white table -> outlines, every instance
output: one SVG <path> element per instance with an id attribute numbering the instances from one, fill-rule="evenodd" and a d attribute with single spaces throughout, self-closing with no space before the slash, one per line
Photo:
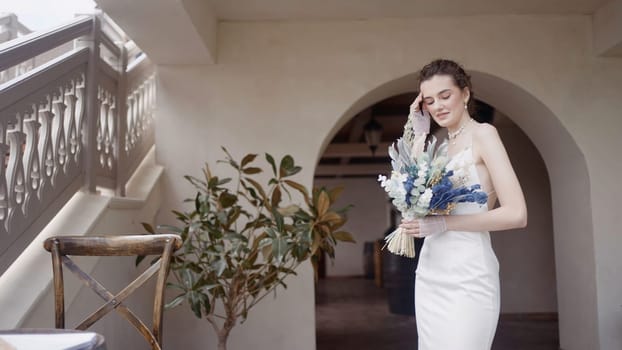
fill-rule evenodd
<path id="1" fill-rule="evenodd" d="M 59 329 L 16 329 L 10 330 L 0 331 L 0 350 L 99 350 L 105 350 L 105 344 L 103 336 L 93 332 Z"/>

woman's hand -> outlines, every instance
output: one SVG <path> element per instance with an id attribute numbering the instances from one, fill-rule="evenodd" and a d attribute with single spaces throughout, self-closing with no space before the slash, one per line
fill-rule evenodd
<path id="1" fill-rule="evenodd" d="M 408 118 L 412 121 L 412 128 L 414 133 L 416 137 L 419 137 L 419 140 L 415 141 L 413 145 L 413 154 L 418 154 L 422 152 L 424 148 L 426 136 L 430 131 L 430 115 L 424 111 L 426 109 L 424 104 L 422 104 L 422 96 L 421 92 L 410 106 L 410 113 Z M 419 109 L 422 108 L 423 110 Z"/>
<path id="2" fill-rule="evenodd" d="M 447 231 L 447 227 L 443 216 L 430 216 L 418 219 L 410 220 L 402 220 L 402 221 L 399 227 L 402 229 L 402 233 L 407 234 L 413 236 L 417 238 L 421 238 L 429 236 L 434 234 L 441 233 Z"/>
<path id="3" fill-rule="evenodd" d="M 418 113 L 422 113 L 424 111 L 420 110 L 420 106 L 422 106 L 421 101 L 422 103 L 422 95 L 420 92 L 414 101 L 410 106 L 410 114 Z"/>

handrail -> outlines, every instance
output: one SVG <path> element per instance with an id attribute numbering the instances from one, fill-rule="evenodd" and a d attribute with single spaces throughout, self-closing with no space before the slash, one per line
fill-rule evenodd
<path id="1" fill-rule="evenodd" d="M 114 42 L 112 38 L 106 33 L 102 31 L 100 34 L 101 43 L 117 57 L 121 56 L 121 50 Z"/>
<path id="2" fill-rule="evenodd" d="M 64 43 L 85 35 L 89 34 L 92 28 L 92 18 L 88 17 L 79 17 L 73 21 L 43 33 L 35 32 L 20 38 L 1 44 L 0 45 L 0 71 L 10 68 L 20 63 L 52 49 Z"/>
<path id="3" fill-rule="evenodd" d="M 106 13 L 101 13 L 102 21 L 101 31 L 107 35 L 111 38 L 113 42 L 126 42 L 129 40 L 123 31 Z"/>
<path id="4" fill-rule="evenodd" d="M 3 97 L 0 100 L 0 110 L 4 109 L 20 100 L 26 95 L 35 91 L 40 87 L 42 87 L 66 74 L 80 64 L 87 64 L 89 52 L 88 48 L 82 48 L 80 49 L 66 53 L 16 78 L 16 80 L 0 85 L 0 95 Z"/>
<path id="5" fill-rule="evenodd" d="M 135 87 L 132 83 L 143 81 L 151 75 L 154 69 L 152 63 L 146 55 L 142 55 L 136 59 L 128 66 L 127 71 L 127 77 L 129 84 L 128 89 L 134 89 Z"/>

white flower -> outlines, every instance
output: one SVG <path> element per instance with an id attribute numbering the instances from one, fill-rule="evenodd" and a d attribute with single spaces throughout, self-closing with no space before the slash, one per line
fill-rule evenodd
<path id="1" fill-rule="evenodd" d="M 402 183 L 403 183 L 408 179 L 408 175 L 404 173 L 400 173 L 396 171 L 394 171 L 393 170 L 391 179 L 395 178 L 398 181 Z"/>
<path id="2" fill-rule="evenodd" d="M 418 177 L 414 182 L 414 186 L 415 188 L 425 184 L 426 178 L 424 177 Z"/>
<path id="3" fill-rule="evenodd" d="M 387 177 L 383 175 L 379 175 L 378 178 L 379 183 L 380 181 L 380 186 L 384 188 L 386 185 L 387 181 Z"/>
<path id="4" fill-rule="evenodd" d="M 432 197 L 433 193 L 431 188 L 427 188 L 424 192 L 419 198 L 417 202 L 417 206 L 424 208 L 428 208 Z"/>

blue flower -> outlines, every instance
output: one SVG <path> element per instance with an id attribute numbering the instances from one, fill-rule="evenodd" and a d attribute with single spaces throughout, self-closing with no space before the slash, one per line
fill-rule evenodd
<path id="1" fill-rule="evenodd" d="M 413 188 L 415 178 L 411 175 L 409 175 L 407 179 L 404 183 L 404 187 L 406 192 L 405 201 L 408 205 L 409 206 L 411 206 L 411 199 L 412 195 L 411 192 Z"/>

